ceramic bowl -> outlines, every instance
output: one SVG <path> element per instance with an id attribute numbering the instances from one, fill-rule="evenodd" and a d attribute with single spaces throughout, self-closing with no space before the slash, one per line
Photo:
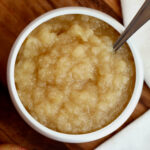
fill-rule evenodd
<path id="1" fill-rule="evenodd" d="M 23 30 L 16 40 L 11 50 L 8 61 L 7 70 L 7 80 L 9 92 L 13 103 L 18 112 L 28 125 L 30 126 L 38 132 L 47 137 L 55 140 L 70 143 L 77 143 L 93 141 L 101 138 L 111 133 L 121 126 L 129 117 L 134 110 L 139 100 L 141 94 L 143 83 L 143 69 L 141 60 L 137 50 L 135 48 L 130 41 L 127 42 L 130 48 L 134 58 L 136 71 L 135 87 L 131 98 L 128 104 L 121 114 L 112 122 L 108 125 L 103 128 L 93 132 L 85 134 L 66 134 L 58 132 L 48 128 L 41 124 L 32 117 L 25 108 L 22 103 L 18 96 L 15 84 L 14 75 L 15 64 L 16 58 L 22 44 L 26 38 L 36 27 L 45 22 L 55 17 L 68 14 L 80 14 L 92 16 L 101 20 L 105 22 L 111 26 L 117 31 L 121 34 L 124 30 L 124 27 L 117 21 L 108 15 L 102 12 L 95 10 L 87 8 L 79 7 L 67 7 L 65 8 L 61 8 L 50 11 L 44 14 L 33 21 Z"/>

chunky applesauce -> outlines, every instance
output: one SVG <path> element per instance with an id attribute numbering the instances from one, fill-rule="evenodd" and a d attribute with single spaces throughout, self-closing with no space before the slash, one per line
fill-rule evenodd
<path id="1" fill-rule="evenodd" d="M 135 80 L 135 66 L 133 57 L 128 46 L 124 45 L 116 52 L 113 51 L 113 44 L 119 35 L 112 27 L 102 21 L 95 18 L 83 15 L 66 15 L 64 16 L 60 16 L 42 24 L 33 31 L 26 39 L 23 44 L 17 57 L 15 68 L 15 81 L 18 94 L 23 104 L 29 113 L 39 122 L 49 128 L 64 133 L 77 134 L 88 133 L 99 129 L 109 124 L 124 110 L 130 99 L 134 88 Z"/>

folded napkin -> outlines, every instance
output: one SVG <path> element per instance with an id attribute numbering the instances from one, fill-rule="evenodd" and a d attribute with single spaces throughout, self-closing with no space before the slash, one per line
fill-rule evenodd
<path id="1" fill-rule="evenodd" d="M 143 61 L 144 73 L 144 77 L 147 84 L 150 88 L 150 21 L 149 21 L 141 27 L 131 38 L 131 40 L 133 44 L 140 53 L 141 57 Z M 146 0 L 121 0 L 122 9 L 124 25 L 127 26 L 129 23 L 133 18 L 137 12 L 144 2 Z"/>
<path id="2" fill-rule="evenodd" d="M 150 110 L 149 110 L 142 116 L 129 125 L 111 138 L 95 149 L 97 150 L 129 150 L 150 150 Z M 141 28 L 131 37 L 131 41 L 136 48 L 136 49 L 140 54 L 143 62 L 144 72 L 144 77 L 147 84 L 150 88 L 150 21 L 149 21 Z M 121 0 L 122 9 L 124 26 L 127 26 L 133 18 L 141 6 L 144 2 L 144 0 Z"/>
<path id="3" fill-rule="evenodd" d="M 150 150 L 150 110 L 146 112 L 146 113 L 122 130 L 117 134 L 105 142 L 95 149 L 96 150 Z"/>

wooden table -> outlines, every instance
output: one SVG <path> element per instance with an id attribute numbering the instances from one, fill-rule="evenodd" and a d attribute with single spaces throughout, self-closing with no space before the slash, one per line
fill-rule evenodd
<path id="1" fill-rule="evenodd" d="M 25 123 L 18 114 L 12 104 L 9 96 L 6 84 L 6 65 L 8 56 L 12 45 L 17 36 L 24 27 L 30 22 L 38 16 L 50 10 L 61 7 L 68 6 L 83 6 L 92 8 L 100 10 L 110 15 L 122 23 L 122 18 L 120 4 L 119 0 L 1 0 L 0 3 L 0 143 L 11 143 L 20 145 L 30 150 L 56 150 L 54 149 L 63 150 L 68 150 L 66 149 L 75 150 L 89 150 L 93 149 L 98 145 L 116 133 L 134 120 L 145 112 L 150 108 L 150 91 L 148 87 L 144 84 L 142 95 L 140 101 L 137 106 L 134 112 L 124 125 L 114 133 L 102 139 L 93 142 L 78 144 L 70 144 L 58 142 L 44 137 L 36 132 Z"/>

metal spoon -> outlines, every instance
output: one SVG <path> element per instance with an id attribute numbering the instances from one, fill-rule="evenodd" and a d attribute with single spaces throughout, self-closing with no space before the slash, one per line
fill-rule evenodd
<path id="1" fill-rule="evenodd" d="M 125 42 L 127 40 L 142 26 L 150 19 L 150 0 L 145 0 L 144 4 L 142 6 L 136 15 L 131 22 L 127 27 L 125 30 L 118 39 L 113 46 L 113 48 L 115 51 L 119 49 Z"/>

